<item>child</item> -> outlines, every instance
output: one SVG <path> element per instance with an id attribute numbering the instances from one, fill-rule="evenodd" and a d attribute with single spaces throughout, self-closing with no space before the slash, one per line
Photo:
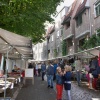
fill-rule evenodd
<path id="1" fill-rule="evenodd" d="M 63 85 L 62 72 L 60 67 L 57 67 L 56 82 L 56 86 L 57 94 L 57 100 L 62 100 L 62 97 Z"/>
<path id="2" fill-rule="evenodd" d="M 70 96 L 71 86 L 71 70 L 72 70 L 71 66 L 67 65 L 65 65 L 64 76 L 64 87 L 67 94 L 68 99 L 66 100 L 71 100 L 71 94 Z"/>

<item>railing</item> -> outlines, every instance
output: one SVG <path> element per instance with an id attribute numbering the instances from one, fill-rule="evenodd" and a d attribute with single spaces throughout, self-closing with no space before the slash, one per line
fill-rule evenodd
<path id="1" fill-rule="evenodd" d="M 65 30 L 64 28 L 63 39 L 68 37 L 68 36 L 72 34 L 71 32 L 71 28 L 70 27 L 66 29 Z"/>
<path id="2" fill-rule="evenodd" d="M 83 33 L 88 30 L 90 30 L 90 26 L 88 22 L 87 24 L 82 24 L 78 27 L 75 28 L 76 37 L 80 35 L 82 34 L 80 33 Z"/>

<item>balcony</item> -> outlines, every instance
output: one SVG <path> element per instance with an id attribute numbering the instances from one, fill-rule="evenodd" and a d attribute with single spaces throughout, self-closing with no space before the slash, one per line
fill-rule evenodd
<path id="1" fill-rule="evenodd" d="M 68 38 L 73 35 L 71 31 L 71 27 L 70 27 L 66 29 L 64 29 L 63 40 L 64 38 L 64 40 Z"/>
<path id="2" fill-rule="evenodd" d="M 75 29 L 76 36 L 77 38 L 80 34 L 81 36 L 81 33 L 85 33 L 89 32 L 90 28 L 90 27 L 89 23 L 85 24 L 82 24 L 78 27 Z"/>

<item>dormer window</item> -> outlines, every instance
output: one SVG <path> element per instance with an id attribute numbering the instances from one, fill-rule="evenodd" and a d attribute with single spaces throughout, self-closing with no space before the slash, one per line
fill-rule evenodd
<path id="1" fill-rule="evenodd" d="M 81 5 L 84 1 L 85 0 L 81 0 Z"/>

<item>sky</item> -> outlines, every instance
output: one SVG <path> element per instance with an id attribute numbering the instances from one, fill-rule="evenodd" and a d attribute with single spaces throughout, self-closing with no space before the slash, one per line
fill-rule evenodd
<path id="1" fill-rule="evenodd" d="M 73 0 L 63 0 L 65 1 L 61 3 L 57 8 L 57 12 L 61 11 L 61 10 L 64 6 L 68 6 L 68 7 L 75 1 Z M 49 27 L 53 25 L 47 22 L 44 24 L 47 25 L 47 27 L 45 27 L 47 30 L 49 25 Z M 51 17 L 55 19 L 56 18 L 51 15 Z"/>
<path id="2" fill-rule="evenodd" d="M 69 6 L 75 1 L 73 0 L 63 0 L 65 1 L 61 3 L 57 8 L 57 12 L 58 12 L 65 6 Z"/>

